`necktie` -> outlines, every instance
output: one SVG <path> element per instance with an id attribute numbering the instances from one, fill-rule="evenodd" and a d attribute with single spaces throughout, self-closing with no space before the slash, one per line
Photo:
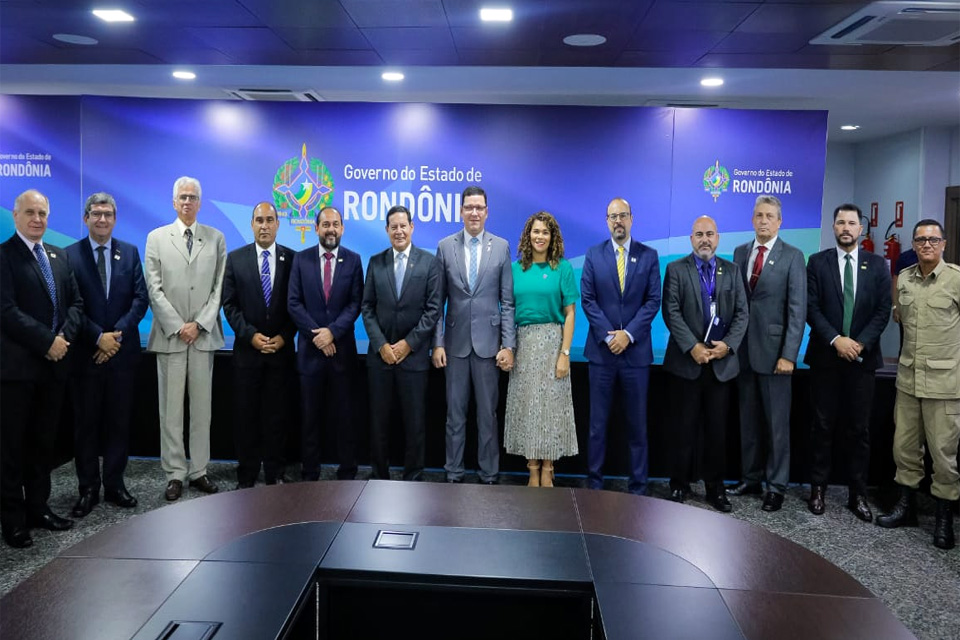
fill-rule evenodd
<path id="1" fill-rule="evenodd" d="M 325 300 L 329 300 L 332 283 L 332 266 L 331 262 L 334 256 L 329 252 L 325 252 L 324 255 L 325 261 L 323 275 L 323 292 Z"/>
<path id="2" fill-rule="evenodd" d="M 185 232 L 186 238 L 186 242 L 188 253 L 188 255 L 192 255 L 193 239 L 193 234 L 192 230 L 188 228 Z"/>
<path id="3" fill-rule="evenodd" d="M 395 270 L 396 289 L 398 298 L 400 297 L 405 271 L 405 261 L 406 255 L 402 253 L 398 253 L 396 260 L 397 264 Z"/>
<path id="4" fill-rule="evenodd" d="M 98 246 L 96 250 L 97 252 L 97 268 L 100 279 L 105 295 L 108 295 L 107 281 L 105 253 L 106 247 L 104 246 Z"/>
<path id="5" fill-rule="evenodd" d="M 621 293 L 623 292 L 625 285 L 625 271 L 626 267 L 625 262 L 625 251 L 623 246 L 618 246 L 617 269 Z"/>
<path id="6" fill-rule="evenodd" d="M 267 250 L 262 250 L 262 264 L 260 274 L 262 289 L 266 306 L 269 307 L 271 302 L 272 288 L 270 278 L 270 273 L 269 258 L 270 252 Z"/>
<path id="7" fill-rule="evenodd" d="M 478 275 L 478 264 L 479 238 L 473 236 L 470 240 L 471 249 L 470 249 L 468 283 L 470 291 L 473 292 L 475 287 Z"/>
<path id="8" fill-rule="evenodd" d="M 764 265 L 764 257 L 767 250 L 765 246 L 762 245 L 758 247 L 758 253 L 754 263 L 750 279 L 750 287 L 751 291 L 755 289 L 756 286 Z"/>
<path id="9" fill-rule="evenodd" d="M 855 297 L 853 275 L 852 258 L 848 253 L 845 258 L 843 289 L 843 323 L 842 332 L 844 336 L 850 336 Z"/>
<path id="10" fill-rule="evenodd" d="M 37 259 L 48 290 L 53 306 L 52 330 L 56 330 L 58 323 L 58 302 L 55 283 L 50 264 L 47 256 L 40 243 L 35 243 L 33 249 Z"/>
<path id="11" fill-rule="evenodd" d="M 705 262 L 700 265 L 701 283 L 701 298 L 703 310 L 704 326 L 704 335 L 709 328 L 711 319 L 711 297 L 708 289 L 712 274 L 710 264 Z"/>

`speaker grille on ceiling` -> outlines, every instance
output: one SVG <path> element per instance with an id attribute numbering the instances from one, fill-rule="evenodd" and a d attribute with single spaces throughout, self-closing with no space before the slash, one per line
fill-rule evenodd
<path id="1" fill-rule="evenodd" d="M 866 6 L 810 41 L 811 44 L 832 45 L 878 45 L 948 46 L 960 38 L 960 1 L 924 1 L 882 0 Z"/>

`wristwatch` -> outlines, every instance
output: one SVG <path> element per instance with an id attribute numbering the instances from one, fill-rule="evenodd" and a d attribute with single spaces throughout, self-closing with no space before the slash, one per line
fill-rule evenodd
<path id="1" fill-rule="evenodd" d="M 568 349 L 561 349 L 561 354 L 569 357 L 570 355 L 570 350 Z"/>

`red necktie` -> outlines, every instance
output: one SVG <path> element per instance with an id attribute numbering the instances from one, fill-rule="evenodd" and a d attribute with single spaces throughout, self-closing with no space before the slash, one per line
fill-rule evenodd
<path id="1" fill-rule="evenodd" d="M 325 300 L 329 300 L 332 282 L 332 264 L 333 254 L 329 252 L 325 252 L 324 255 L 325 260 L 323 276 L 323 291 Z"/>
<path id="2" fill-rule="evenodd" d="M 764 262 L 764 256 L 767 249 L 764 245 L 758 246 L 758 253 L 754 263 L 750 279 L 750 285 L 751 291 L 755 288 L 763 268 Z"/>

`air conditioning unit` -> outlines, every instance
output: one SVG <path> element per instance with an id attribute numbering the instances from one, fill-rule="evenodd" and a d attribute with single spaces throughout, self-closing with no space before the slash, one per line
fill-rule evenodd
<path id="1" fill-rule="evenodd" d="M 883 0 L 870 4 L 810 41 L 813 45 L 906 45 L 934 47 L 951 45 L 960 42 L 960 2 L 947 2 L 927 1 L 907 2 L 899 0 Z"/>
<path id="2" fill-rule="evenodd" d="M 299 102 L 321 102 L 325 99 L 313 91 L 296 91 L 285 89 L 238 89 L 236 90 L 226 90 L 230 96 L 240 100 L 253 101 Z"/>

